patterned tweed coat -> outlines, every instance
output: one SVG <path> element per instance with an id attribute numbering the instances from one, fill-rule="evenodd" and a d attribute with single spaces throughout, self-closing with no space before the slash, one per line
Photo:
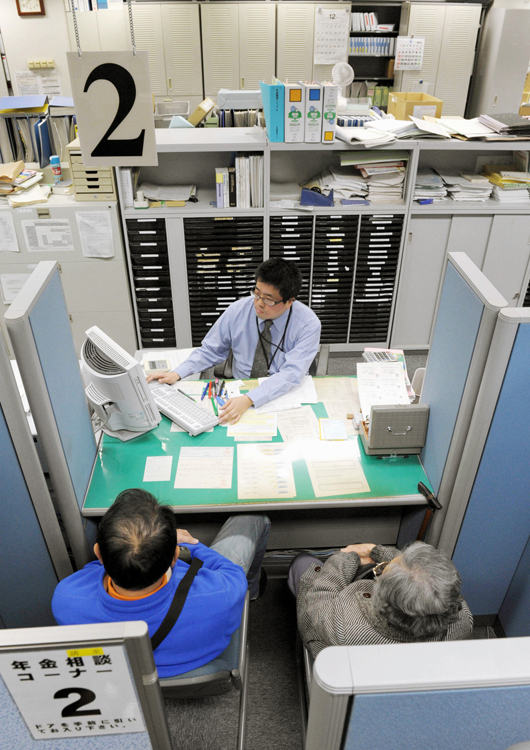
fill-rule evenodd
<path id="1" fill-rule="evenodd" d="M 340 552 L 331 556 L 322 566 L 315 562 L 301 577 L 297 602 L 298 626 L 303 640 L 314 657 L 325 647 L 331 645 L 360 645 L 406 643 L 420 640 L 408 632 L 394 627 L 374 612 L 371 599 L 375 581 L 369 579 L 353 580 L 360 565 L 360 558 L 355 552 L 345 553 Z M 435 641 L 464 639 L 471 634 L 474 620 L 466 603 L 463 599 L 458 621 L 450 625 L 443 635 L 425 640 Z M 375 563 L 390 560 L 400 554 L 399 550 L 378 545 L 371 550 L 371 556 Z"/>

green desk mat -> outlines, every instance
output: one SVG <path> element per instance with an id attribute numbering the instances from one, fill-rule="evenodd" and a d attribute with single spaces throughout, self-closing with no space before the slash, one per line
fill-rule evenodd
<path id="1" fill-rule="evenodd" d="M 215 508 L 224 505 L 247 505 L 317 501 L 321 503 L 327 500 L 396 499 L 418 495 L 417 485 L 419 481 L 431 487 L 417 455 L 412 455 L 407 458 L 383 459 L 366 455 L 359 437 L 352 438 L 358 442 L 361 464 L 370 488 L 370 492 L 334 496 L 330 498 L 315 498 L 307 466 L 303 458 L 292 461 L 297 497 L 283 500 L 275 498 L 237 500 L 237 441 L 226 436 L 226 428 L 217 425 L 212 433 L 206 432 L 194 437 L 182 432 L 170 432 L 172 422 L 163 416 L 157 428 L 126 443 L 104 435 L 97 455 L 93 473 L 82 510 L 88 515 L 97 515 L 99 510 L 103 512 L 109 508 L 121 490 L 136 487 L 142 488 L 152 493 L 164 504 L 182 508 L 190 506 Z M 177 489 L 173 488 L 180 449 L 184 446 L 235 446 L 232 487 L 226 490 L 216 489 Z M 171 481 L 142 483 L 147 456 L 166 456 L 173 455 Z M 312 406 L 317 417 L 328 417 L 324 405 L 320 402 Z M 272 442 L 284 442 L 278 433 Z"/>

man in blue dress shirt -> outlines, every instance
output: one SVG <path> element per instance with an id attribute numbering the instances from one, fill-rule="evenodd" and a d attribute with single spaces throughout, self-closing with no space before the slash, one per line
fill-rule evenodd
<path id="1" fill-rule="evenodd" d="M 265 382 L 245 395 L 229 399 L 220 413 L 220 423 L 235 423 L 251 405 L 258 407 L 283 394 L 301 383 L 318 351 L 321 325 L 319 319 L 308 307 L 296 300 L 302 285 L 302 275 L 294 262 L 277 257 L 260 264 L 255 275 L 255 286 L 250 296 L 232 303 L 217 321 L 205 337 L 200 348 L 193 352 L 189 358 L 170 373 L 153 373 L 147 380 L 157 379 L 162 383 L 172 384 L 185 377 L 222 362 L 233 352 L 233 373 L 236 378 L 262 377 L 271 376 Z"/>

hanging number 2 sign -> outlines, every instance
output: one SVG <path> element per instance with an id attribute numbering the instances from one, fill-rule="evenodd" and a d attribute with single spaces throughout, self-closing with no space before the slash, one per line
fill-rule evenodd
<path id="1" fill-rule="evenodd" d="M 76 51 L 67 53 L 69 70 L 83 161 L 84 166 L 156 166 L 158 162 L 156 148 L 152 98 L 149 74 L 148 52 L 139 51 L 134 55 L 130 52 L 83 52 L 80 57 Z"/>

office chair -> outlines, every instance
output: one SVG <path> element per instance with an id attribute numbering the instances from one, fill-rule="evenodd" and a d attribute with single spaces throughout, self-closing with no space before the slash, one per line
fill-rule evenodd
<path id="1" fill-rule="evenodd" d="M 247 590 L 240 626 L 233 634 L 230 642 L 226 649 L 217 657 L 209 663 L 189 672 L 174 677 L 160 678 L 159 682 L 164 698 L 176 698 L 181 699 L 206 697 L 225 694 L 235 689 L 240 691 L 237 750 L 243 750 L 244 746 L 246 723 L 246 707 L 248 683 L 249 650 L 248 641 L 249 596 Z"/>
<path id="2" fill-rule="evenodd" d="M 225 361 L 207 369 L 201 373 L 201 379 L 209 380 L 215 377 L 221 380 L 226 380 L 234 377 L 232 369 L 233 355 L 231 350 L 228 357 Z M 327 371 L 329 359 L 330 348 L 329 344 L 321 344 L 319 350 L 310 366 L 308 374 L 312 376 L 322 377 L 327 375 Z"/>

